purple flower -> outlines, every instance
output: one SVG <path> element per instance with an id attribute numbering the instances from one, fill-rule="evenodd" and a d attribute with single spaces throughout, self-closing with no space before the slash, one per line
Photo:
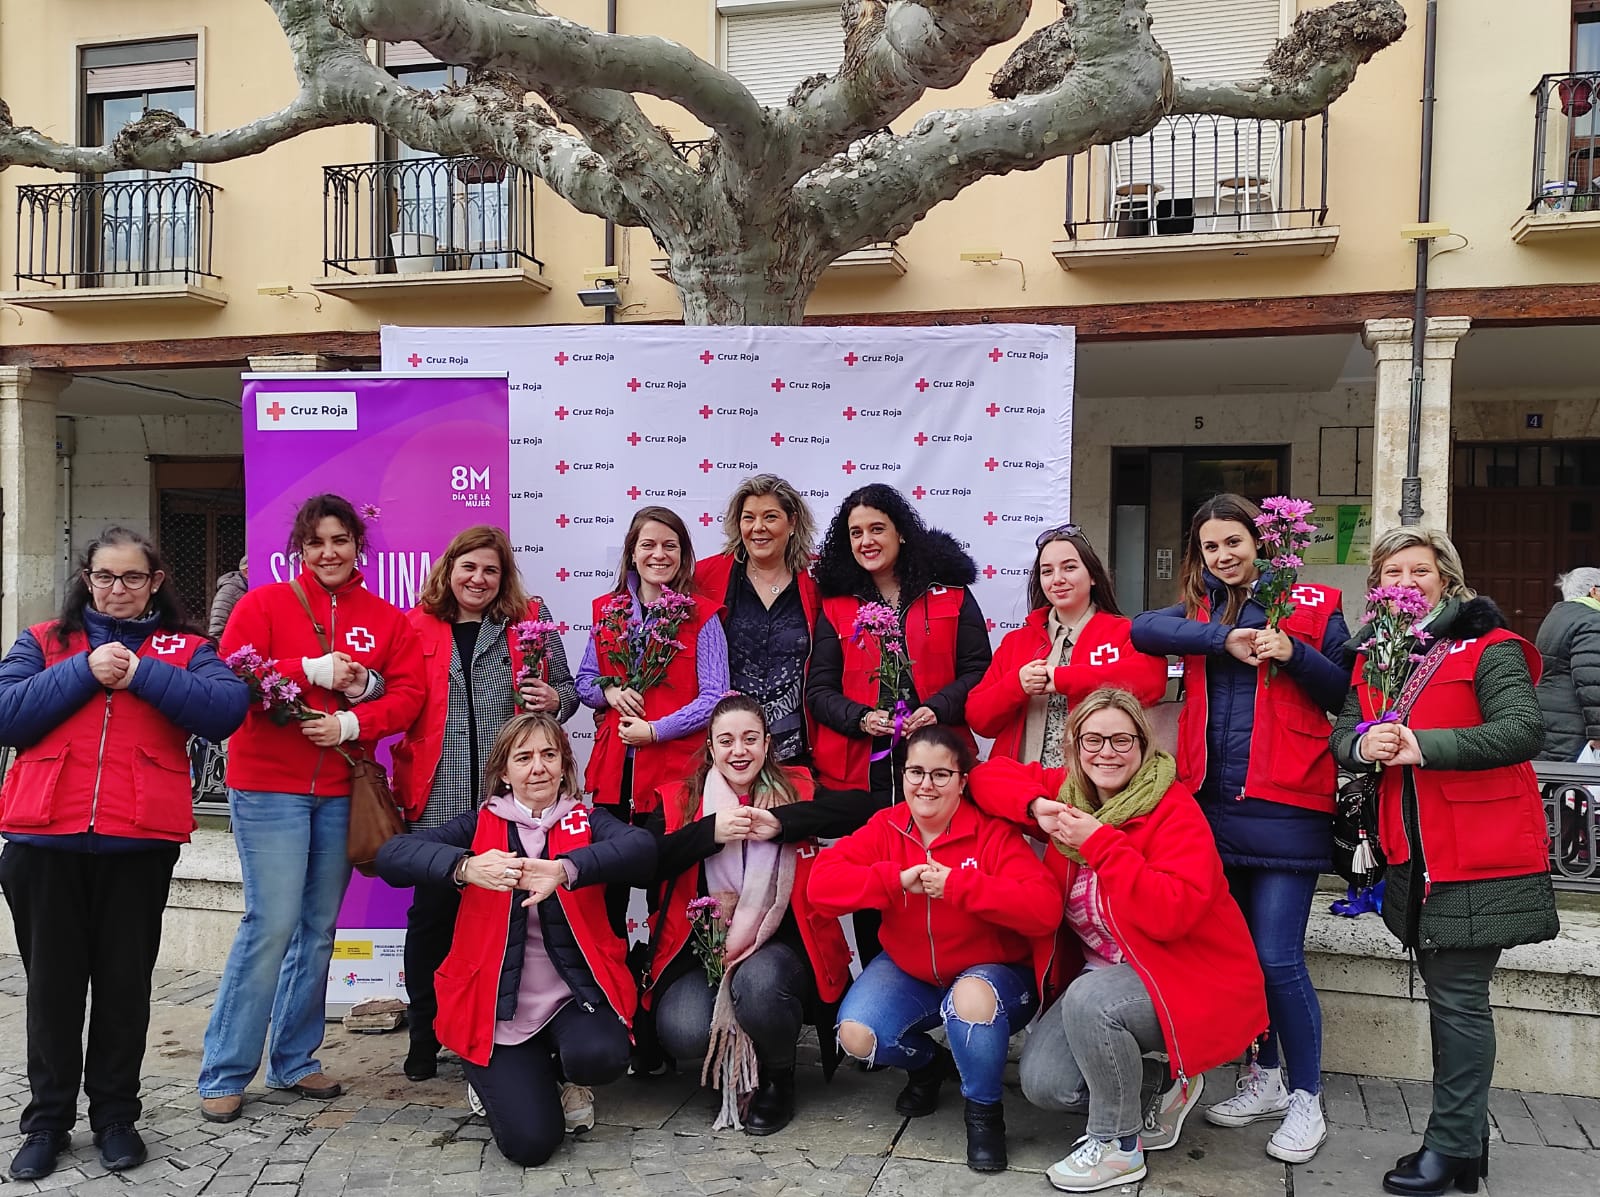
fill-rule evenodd
<path id="1" fill-rule="evenodd" d="M 261 669 L 265 664 L 264 659 L 257 653 L 252 644 L 244 644 L 224 659 L 224 664 L 236 672 L 248 670 L 253 671 Z"/>
<path id="2" fill-rule="evenodd" d="M 381 517 L 381 509 L 378 505 L 370 503 L 363 503 L 358 506 L 357 511 L 361 518 L 365 521 L 378 521 Z"/>
<path id="3" fill-rule="evenodd" d="M 852 632 L 858 643 L 861 637 L 869 635 L 884 639 L 898 639 L 900 633 L 899 618 L 894 609 L 882 603 L 864 603 L 858 611 Z"/>

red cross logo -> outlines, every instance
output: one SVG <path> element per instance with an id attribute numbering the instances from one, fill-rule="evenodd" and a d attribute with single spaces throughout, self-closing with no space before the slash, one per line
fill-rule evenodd
<path id="1" fill-rule="evenodd" d="M 168 635 L 157 635 L 151 638 L 151 647 L 159 656 L 173 655 L 183 647 L 185 640 L 184 635 L 170 634 Z"/>
<path id="2" fill-rule="evenodd" d="M 571 576 L 569 571 L 563 566 L 557 570 L 555 576 L 563 583 Z"/>
<path id="3" fill-rule="evenodd" d="M 630 433 L 626 439 L 631 445 L 636 447 L 641 441 L 642 439 L 636 431 Z"/>
<path id="4" fill-rule="evenodd" d="M 279 421 L 282 415 L 286 414 L 287 410 L 280 404 L 277 399 L 274 399 L 270 406 L 265 409 L 267 413 L 275 423 Z"/>
<path id="5" fill-rule="evenodd" d="M 571 413 L 562 405 L 552 412 L 559 421 L 563 421 Z"/>
<path id="6" fill-rule="evenodd" d="M 847 460 L 841 467 L 843 471 L 847 473 L 847 475 L 853 475 L 853 474 L 857 468 L 853 461 Z"/>
<path id="7" fill-rule="evenodd" d="M 776 447 L 780 446 L 784 443 L 785 439 L 781 433 L 774 433 L 770 439 L 772 444 Z"/>
<path id="8" fill-rule="evenodd" d="M 797 846 L 796 856 L 800 859 L 808 859 L 816 856 L 818 851 L 817 846 L 813 843 L 804 843 Z"/>
<path id="9" fill-rule="evenodd" d="M 998 363 L 1004 355 L 997 347 L 994 347 L 987 356 L 989 357 L 992 362 Z"/>
<path id="10" fill-rule="evenodd" d="M 992 618 L 986 618 L 986 630 L 992 632 L 998 626 Z"/>
<path id="11" fill-rule="evenodd" d="M 991 473 L 995 471 L 1000 463 L 991 455 L 983 464 Z"/>
<path id="12" fill-rule="evenodd" d="M 703 473 L 709 474 L 714 467 L 708 458 L 703 458 L 699 466 Z"/>
<path id="13" fill-rule="evenodd" d="M 927 492 L 920 484 L 914 488 L 912 493 L 917 500 L 922 500 Z"/>
<path id="14" fill-rule="evenodd" d="M 406 359 L 413 368 L 418 367 L 421 363 L 422 359 L 415 352 Z"/>
<path id="15" fill-rule="evenodd" d="M 559 824 L 562 829 L 573 835 L 579 835 L 587 833 L 590 829 L 590 825 L 586 808 L 577 806 L 561 819 Z"/>
<path id="16" fill-rule="evenodd" d="M 969 857 L 961 862 L 961 869 L 976 869 L 979 863 L 975 857 Z"/>
<path id="17" fill-rule="evenodd" d="M 639 929 L 640 925 L 634 918 L 629 917 L 626 922 L 626 926 L 627 930 L 630 934 Z"/>
<path id="18" fill-rule="evenodd" d="M 1109 644 L 1102 644 L 1089 654 L 1089 663 L 1094 666 L 1102 666 L 1114 664 L 1120 660 L 1120 646 Z"/>
<path id="19" fill-rule="evenodd" d="M 563 529 L 569 525 L 571 521 L 569 519 L 564 513 L 561 513 L 554 522 Z"/>
<path id="20" fill-rule="evenodd" d="M 703 420 L 709 420 L 714 413 L 713 409 L 707 405 L 703 405 L 699 412 Z"/>
<path id="21" fill-rule="evenodd" d="M 858 413 L 852 406 L 847 406 L 841 413 L 843 417 L 848 421 L 852 421 Z"/>
<path id="22" fill-rule="evenodd" d="M 709 512 L 703 512 L 699 520 L 704 527 L 708 527 L 714 522 L 714 518 Z"/>
<path id="23" fill-rule="evenodd" d="M 1447 655 L 1451 655 L 1459 653 L 1463 651 L 1469 646 L 1477 642 L 1478 637 L 1474 637 L 1454 643 L 1449 650 Z"/>
<path id="24" fill-rule="evenodd" d="M 632 377 L 626 385 L 632 392 L 637 393 L 641 386 L 642 385 L 636 377 Z"/>
<path id="25" fill-rule="evenodd" d="M 571 467 L 564 459 L 559 461 L 555 467 L 560 474 L 564 475 Z"/>
<path id="26" fill-rule="evenodd" d="M 847 365 L 853 367 L 859 359 L 855 354 L 851 351 L 842 359 Z"/>
<path id="27" fill-rule="evenodd" d="M 986 565 L 981 572 L 986 579 L 992 580 L 998 571 L 991 565 Z"/>
<path id="28" fill-rule="evenodd" d="M 998 518 L 994 512 L 990 511 L 982 518 L 991 527 L 996 523 Z"/>
<path id="29" fill-rule="evenodd" d="M 555 355 L 553 359 L 558 366 L 564 366 L 569 359 L 567 355 L 562 350 Z"/>
<path id="30" fill-rule="evenodd" d="M 630 487 L 627 493 L 630 499 L 635 501 L 640 497 L 641 491 L 635 485 Z"/>
<path id="31" fill-rule="evenodd" d="M 780 378 L 776 378 L 770 385 L 775 392 L 781 392 L 785 387 L 784 381 Z"/>
<path id="32" fill-rule="evenodd" d="M 558 623 L 557 628 L 559 633 L 563 635 L 567 634 L 571 629 L 569 624 L 563 620 Z"/>
<path id="33" fill-rule="evenodd" d="M 984 409 L 991 418 L 996 417 L 1001 409 L 994 403 L 993 402 Z"/>
<path id="34" fill-rule="evenodd" d="M 917 382 L 913 385 L 922 393 L 925 393 L 930 384 L 928 382 L 925 378 L 919 378 Z"/>
<path id="35" fill-rule="evenodd" d="M 703 364 L 708 365 L 714 360 L 714 356 L 709 350 L 705 350 L 699 357 Z"/>
<path id="36" fill-rule="evenodd" d="M 924 432 L 919 431 L 919 433 L 913 438 L 916 444 L 920 447 L 925 445 L 929 439 Z"/>
<path id="37" fill-rule="evenodd" d="M 365 653 L 370 652 L 376 647 L 376 641 L 367 628 L 358 625 L 347 631 L 344 638 L 346 643 L 357 652 Z"/>
<path id="38" fill-rule="evenodd" d="M 1325 600 L 1325 594 L 1320 589 L 1310 586 L 1302 585 L 1291 588 L 1290 598 L 1296 602 L 1314 608 L 1323 604 Z"/>

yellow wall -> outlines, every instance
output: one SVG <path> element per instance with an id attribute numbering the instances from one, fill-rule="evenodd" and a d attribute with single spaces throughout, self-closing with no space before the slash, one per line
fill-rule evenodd
<path id="1" fill-rule="evenodd" d="M 813 313 L 835 313 L 1322 294 L 1407 288 L 1414 255 L 1395 230 L 1415 218 L 1423 5 L 1412 0 L 1412 25 L 1403 40 L 1370 63 L 1332 113 L 1330 219 L 1342 232 L 1331 257 L 1189 263 L 1065 272 L 1055 263 L 1049 245 L 1063 236 L 1065 162 L 982 182 L 935 211 L 899 243 L 910 272 L 896 280 L 826 279 L 812 302 Z M 583 271 L 603 262 L 602 222 L 576 213 L 541 185 L 536 203 L 536 248 L 552 293 L 513 300 L 428 294 L 359 304 L 324 295 L 320 314 L 309 299 L 259 297 L 257 286 L 286 282 L 303 292 L 322 271 L 322 165 L 376 158 L 374 131 L 354 127 L 311 134 L 250 159 L 200 168 L 201 176 L 221 187 L 214 252 L 228 306 L 213 311 L 133 315 L 100 307 L 63 314 L 27 311 L 22 325 L 0 317 L 0 339 L 14 344 L 375 329 L 380 323 L 591 323 L 600 315 L 575 301 Z M 1600 247 L 1517 247 L 1508 230 L 1528 198 L 1534 121 L 1530 91 L 1541 74 L 1567 68 L 1570 27 L 1565 3 L 1455 0 L 1442 6 L 1434 216 L 1468 238 L 1470 247 L 1440 256 L 1433 281 L 1444 288 L 1582 282 L 1600 273 Z M 0 0 L 0 88 L 17 120 L 66 139 L 75 133 L 75 45 L 195 32 L 202 35 L 200 122 L 209 131 L 240 125 L 284 103 L 294 92 L 289 56 L 268 8 L 257 0 L 52 0 Z M 621 29 L 670 36 L 714 57 L 717 29 L 710 0 L 620 0 Z M 677 315 L 673 289 L 647 271 L 654 244 L 644 230 L 626 230 L 619 240 L 629 305 L 622 319 L 662 319 Z M 0 173 L 0 289 L 14 286 L 16 185 L 61 179 L 33 169 Z M 1007 56 L 1004 47 L 987 54 L 955 92 L 934 94 L 894 125 L 901 129 L 932 108 L 984 102 L 988 77 Z M 1026 264 L 1027 291 L 1011 265 L 980 268 L 957 260 L 959 248 L 996 246 Z M 683 136 L 695 136 L 694 122 L 672 106 L 648 101 L 647 111 Z M 567 0 L 558 11 L 591 24 L 603 21 L 603 0 Z M 1055 4 L 1040 2 L 1028 28 L 1055 15 Z"/>

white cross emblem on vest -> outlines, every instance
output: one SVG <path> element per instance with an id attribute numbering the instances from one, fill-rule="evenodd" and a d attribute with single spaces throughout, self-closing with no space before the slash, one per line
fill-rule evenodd
<path id="1" fill-rule="evenodd" d="M 818 849 L 815 844 L 808 843 L 799 845 L 796 852 L 797 858 L 804 859 L 815 857 L 817 853 Z"/>
<path id="2" fill-rule="evenodd" d="M 151 640 L 151 647 L 159 656 L 172 655 L 181 650 L 184 645 L 185 637 L 177 634 L 155 635 Z"/>
<path id="3" fill-rule="evenodd" d="M 1090 653 L 1089 663 L 1094 666 L 1102 666 L 1116 663 L 1120 658 L 1120 646 L 1108 644 L 1102 644 Z"/>
<path id="4" fill-rule="evenodd" d="M 1297 603 L 1301 603 L 1309 607 L 1317 607 L 1323 604 L 1326 597 L 1322 590 L 1309 586 L 1302 585 L 1291 588 L 1290 598 Z"/>
<path id="5" fill-rule="evenodd" d="M 579 835 L 589 831 L 590 827 L 586 808 L 580 806 L 575 808 L 560 820 L 560 825 L 562 829 L 573 835 Z"/>
<path id="6" fill-rule="evenodd" d="M 376 640 L 364 626 L 354 626 L 345 634 L 345 642 L 357 652 L 370 652 L 376 647 Z"/>
<path id="7" fill-rule="evenodd" d="M 1451 655 L 1464 651 L 1469 646 L 1475 643 L 1479 639 L 1475 637 L 1460 641 L 1452 645 L 1447 653 Z"/>
<path id="8" fill-rule="evenodd" d="M 978 863 L 975 857 L 968 857 L 962 862 L 960 867 L 964 869 L 977 869 Z"/>

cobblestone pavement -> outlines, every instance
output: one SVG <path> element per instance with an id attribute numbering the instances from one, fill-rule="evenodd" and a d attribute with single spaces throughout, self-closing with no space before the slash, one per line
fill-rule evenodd
<path id="1" fill-rule="evenodd" d="M 799 1116 L 784 1132 L 766 1139 L 709 1130 L 714 1104 L 689 1075 L 626 1081 L 596 1091 L 597 1129 L 570 1140 L 544 1168 L 524 1170 L 506 1162 L 492 1146 L 486 1125 L 465 1110 L 461 1066 L 446 1059 L 437 1080 L 413 1085 L 399 1073 L 405 1037 L 353 1035 L 331 1025 L 323 1063 L 350 1091 L 329 1103 L 253 1088 L 239 1121 L 218 1127 L 198 1118 L 194 1081 L 216 974 L 159 972 L 146 1064 L 144 1133 L 151 1161 L 120 1176 L 104 1172 L 83 1120 L 58 1171 L 42 1183 L 0 1183 L 0 1195 L 50 1191 L 92 1197 L 121 1193 L 271 1197 L 528 1193 L 560 1197 L 642 1197 L 728 1194 L 755 1197 L 1008 1197 L 1053 1192 L 1042 1174 L 1082 1132 L 1082 1119 L 1034 1111 L 1011 1089 L 1006 1102 L 1011 1170 L 984 1178 L 966 1170 L 960 1100 L 952 1089 L 933 1117 L 907 1121 L 891 1112 L 901 1075 L 843 1068 L 828 1086 L 815 1067 L 801 1067 Z M 1136 1189 L 1146 1197 L 1284 1197 L 1378 1193 L 1381 1173 L 1418 1141 L 1431 1100 L 1428 1085 L 1331 1075 L 1325 1079 L 1330 1139 L 1313 1163 L 1287 1168 L 1262 1152 L 1271 1125 L 1226 1131 L 1191 1118 L 1176 1150 L 1149 1156 L 1149 1176 Z M 1496 1090 L 1490 1103 L 1496 1128 L 1487 1192 L 1493 1196 L 1592 1197 L 1600 1188 L 1600 1100 Z M 0 958 L 0 1154 L 7 1161 L 18 1144 L 16 1119 L 25 1100 L 23 978 L 16 958 Z M 1231 1090 L 1232 1075 L 1222 1069 L 1208 1077 L 1207 1103 Z"/>

